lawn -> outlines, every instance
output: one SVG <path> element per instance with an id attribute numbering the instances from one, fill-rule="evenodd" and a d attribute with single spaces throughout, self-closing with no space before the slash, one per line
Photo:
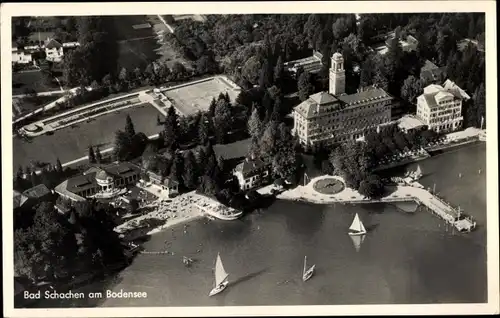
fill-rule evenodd
<path id="1" fill-rule="evenodd" d="M 144 15 L 135 15 L 131 16 L 125 15 L 127 16 L 113 16 L 114 24 L 117 35 L 117 40 L 120 41 L 146 37 L 153 36 L 157 36 L 153 31 L 152 23 L 148 20 L 148 16 Z M 151 23 L 151 27 L 141 28 L 133 27 L 141 25 Z"/>
<path id="2" fill-rule="evenodd" d="M 344 190 L 345 186 L 342 182 L 336 179 L 332 178 L 325 178 L 327 179 L 323 179 L 316 181 L 313 185 L 313 189 L 320 193 L 332 195 L 340 192 Z"/>
<path id="3" fill-rule="evenodd" d="M 158 133 L 162 127 L 156 125 L 156 119 L 159 112 L 152 106 L 146 103 L 142 106 L 138 106 L 98 117 L 89 123 L 85 122 L 80 123 L 74 128 L 69 127 L 55 131 L 53 135 L 45 135 L 34 138 L 29 142 L 16 137 L 13 140 L 13 159 L 15 170 L 20 165 L 26 166 L 32 161 L 48 162 L 55 163 L 56 158 L 60 158 L 61 162 L 67 162 L 87 155 L 87 149 L 89 145 L 99 146 L 102 150 L 113 146 L 115 132 L 120 129 L 124 129 L 126 116 L 128 113 L 131 117 L 137 132 L 142 132 L 149 136 Z"/>
<path id="4" fill-rule="evenodd" d="M 118 43 L 119 47 L 119 51 L 118 64 L 120 67 L 125 67 L 130 72 L 137 68 L 144 69 L 150 63 L 157 60 L 160 57 L 157 53 L 158 44 L 156 38 L 142 38 L 135 40 L 131 40 L 121 41 Z"/>
<path id="5" fill-rule="evenodd" d="M 157 60 L 158 58 L 156 51 L 159 46 L 157 42 L 157 35 L 152 24 L 146 15 L 138 15 L 136 16 L 117 16 L 113 17 L 119 46 L 119 54 L 118 63 L 120 67 L 124 67 L 131 71 L 138 67 L 139 68 L 143 69 L 150 63 Z M 150 23 L 150 27 L 146 25 Z"/>
<path id="6" fill-rule="evenodd" d="M 28 71 L 24 72 L 13 73 L 12 78 L 12 95 L 26 94 L 26 90 L 32 89 L 38 92 L 59 90 L 60 88 L 55 81 L 48 83 L 43 79 L 43 74 L 39 71 Z"/>
<path id="7" fill-rule="evenodd" d="M 213 146 L 215 154 L 218 157 L 222 156 L 224 160 L 232 159 L 236 159 L 244 157 L 248 154 L 251 142 L 252 139 L 248 138 L 243 140 L 238 141 L 228 144 L 217 144 Z"/>
<path id="8" fill-rule="evenodd" d="M 56 100 L 63 95 L 52 95 L 50 96 L 43 96 L 29 97 L 19 98 L 13 99 L 13 114 L 17 117 L 25 114 L 35 110 Z"/>

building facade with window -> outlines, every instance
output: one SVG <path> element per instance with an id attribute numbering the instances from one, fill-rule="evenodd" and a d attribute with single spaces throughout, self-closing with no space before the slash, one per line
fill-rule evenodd
<path id="1" fill-rule="evenodd" d="M 331 62 L 329 92 L 320 92 L 312 95 L 305 101 L 295 107 L 293 112 L 294 124 L 292 132 L 298 136 L 301 144 L 310 146 L 319 143 L 327 145 L 363 138 L 368 129 L 374 129 L 378 126 L 388 124 L 391 120 L 391 114 L 394 98 L 382 89 L 375 87 L 366 87 L 353 94 L 345 94 L 345 80 L 344 59 L 340 53 L 334 53 Z"/>
<path id="2" fill-rule="evenodd" d="M 139 181 L 141 169 L 137 166 L 128 162 L 120 162 L 103 166 L 97 165 L 90 168 L 81 175 L 69 178 L 54 188 L 55 192 L 61 196 L 72 201 L 84 201 L 88 198 L 111 198 L 123 194 L 127 185 L 134 184 Z"/>
<path id="3" fill-rule="evenodd" d="M 163 191 L 166 195 L 167 197 L 171 197 L 175 196 L 179 194 L 179 188 L 178 190 L 179 183 L 176 181 L 170 178 L 159 175 L 150 171 L 147 171 L 147 175 L 149 179 L 150 182 L 157 187 L 160 192 Z"/>
<path id="4" fill-rule="evenodd" d="M 238 164 L 233 172 L 233 174 L 237 179 L 241 190 L 248 190 L 261 185 L 268 181 L 270 176 L 269 165 L 265 164 L 262 160 L 255 158 L 246 158 L 242 163 Z"/>
<path id="5" fill-rule="evenodd" d="M 443 86 L 435 84 L 431 84 L 424 88 L 424 93 L 417 98 L 417 110 L 416 117 L 430 129 L 435 131 L 444 133 L 454 131 L 462 128 L 463 119 L 462 112 L 462 101 L 470 99 L 470 96 L 453 82 L 448 79 Z"/>

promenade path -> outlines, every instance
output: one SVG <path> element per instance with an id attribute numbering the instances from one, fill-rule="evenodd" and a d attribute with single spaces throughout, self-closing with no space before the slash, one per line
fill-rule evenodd
<path id="1" fill-rule="evenodd" d="M 38 95 L 43 96 L 47 96 L 64 93 L 64 96 L 63 96 L 56 100 L 35 110 L 34 111 L 27 114 L 14 120 L 13 119 L 13 123 L 16 123 L 32 116 L 43 111 L 45 111 L 55 107 L 57 103 L 61 103 L 67 100 L 70 96 L 70 95 L 75 94 L 75 93 L 78 88 L 77 86 L 77 88 L 73 88 L 67 91 L 62 91 L 64 92 L 59 91 L 45 92 L 38 93 Z M 88 91 L 91 88 L 87 88 Z"/>
<path id="2" fill-rule="evenodd" d="M 346 186 L 341 192 L 334 194 L 323 194 L 315 190 L 313 186 L 317 181 L 325 179 L 335 179 L 340 181 L 345 185 L 343 178 L 336 176 L 320 176 L 310 180 L 308 184 L 301 186 L 300 185 L 293 189 L 285 191 L 277 196 L 278 199 L 282 199 L 309 202 L 319 204 L 346 203 L 352 204 L 367 203 L 386 203 L 395 202 L 414 201 L 425 206 L 431 211 L 460 230 L 473 229 L 473 223 L 468 220 L 457 220 L 461 213 L 447 203 L 425 190 L 423 186 L 416 182 L 412 185 L 406 186 L 393 186 L 385 188 L 391 193 L 379 199 L 371 199 L 364 196 L 357 191 Z M 257 190 L 261 194 L 269 193 L 274 186 L 271 185 Z"/>
<path id="3" fill-rule="evenodd" d="M 39 92 L 35 95 L 40 96 L 48 96 L 64 94 L 67 91 L 65 90 L 55 90 L 53 91 L 49 91 Z M 20 98 L 29 96 L 32 94 L 18 94 L 11 97 L 16 98 Z"/>

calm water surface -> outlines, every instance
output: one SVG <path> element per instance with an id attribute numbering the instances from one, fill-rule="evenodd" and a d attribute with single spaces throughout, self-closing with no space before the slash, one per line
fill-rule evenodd
<path id="1" fill-rule="evenodd" d="M 111 290 L 144 291 L 148 293 L 147 299 L 109 299 L 67 303 L 63 306 L 199 306 L 222 305 L 302 305 L 485 302 L 487 293 L 485 237 L 486 217 L 486 147 L 483 143 L 441 155 L 419 163 L 425 175 L 420 182 L 428 188 L 435 184 L 440 196 L 476 218 L 480 227 L 474 233 L 462 235 L 446 229 L 444 222 L 420 208 L 414 213 L 406 205 L 402 210 L 390 205 L 316 205 L 284 201 L 279 201 L 260 213 L 255 213 L 239 221 L 230 222 L 198 220 L 189 223 L 186 234 L 182 225 L 155 235 L 145 245 L 146 250 L 157 251 L 165 249 L 165 241 L 171 242 L 170 250 L 176 255 L 141 255 L 113 281 L 86 287 L 83 291 Z M 229 273 L 230 285 L 224 292 L 214 297 L 207 296 L 213 285 L 212 267 L 219 251 L 225 267 Z M 347 232 L 356 211 L 370 231 L 357 253 Z M 301 280 L 304 255 L 318 268 L 314 277 L 305 284 Z M 191 268 L 184 267 L 181 260 L 183 255 L 195 258 L 196 264 Z M 44 301 L 43 307 L 52 306 Z"/>

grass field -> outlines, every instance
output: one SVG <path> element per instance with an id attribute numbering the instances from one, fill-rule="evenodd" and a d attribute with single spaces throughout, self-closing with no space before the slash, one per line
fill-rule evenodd
<path id="1" fill-rule="evenodd" d="M 117 38 L 119 46 L 119 54 L 118 63 L 120 67 L 125 67 L 130 71 L 131 71 L 138 67 L 142 69 L 146 67 L 150 63 L 158 59 L 157 50 L 159 46 L 157 42 L 157 35 L 154 30 L 153 25 L 148 19 L 148 17 L 143 15 L 136 16 L 117 16 L 113 17 L 117 34 Z M 150 23 L 151 27 L 138 28 L 138 26 Z"/>
<path id="2" fill-rule="evenodd" d="M 17 117 L 35 110 L 56 100 L 60 98 L 63 95 L 52 95 L 50 96 L 45 96 L 29 97 L 19 98 L 13 99 L 13 114 Z"/>
<path id="3" fill-rule="evenodd" d="M 238 92 L 218 79 L 212 79 L 196 83 L 165 91 L 166 96 L 173 100 L 177 109 L 185 115 L 189 115 L 197 113 L 199 111 L 207 111 L 209 107 L 211 100 L 218 97 L 220 93 L 228 92 L 232 103 L 237 97 L 239 92 Z"/>
<path id="4" fill-rule="evenodd" d="M 236 159 L 244 157 L 248 155 L 249 149 L 251 144 L 251 140 L 252 139 L 248 138 L 243 140 L 238 141 L 228 144 L 217 144 L 213 146 L 215 154 L 218 157 L 222 156 L 224 160 L 232 159 Z"/>
<path id="5" fill-rule="evenodd" d="M 125 67 L 130 72 L 137 68 L 143 69 L 150 63 L 157 60 L 159 56 L 157 52 L 158 46 L 156 38 L 139 38 L 136 40 L 128 40 L 122 41 L 118 43 L 119 47 L 119 51 L 118 64 L 120 67 Z"/>
<path id="6" fill-rule="evenodd" d="M 30 71 L 26 72 L 12 73 L 12 95 L 25 94 L 27 89 L 33 89 L 37 92 L 59 90 L 60 88 L 55 81 L 48 83 L 44 81 L 42 73 L 39 71 Z"/>
<path id="7" fill-rule="evenodd" d="M 148 104 L 142 105 L 98 117 L 89 123 L 83 122 L 79 124 L 74 128 L 66 128 L 55 131 L 53 135 L 45 135 L 33 138 L 30 143 L 19 138 L 13 138 L 13 160 L 15 170 L 20 165 L 26 166 L 32 161 L 48 162 L 55 163 L 57 156 L 64 163 L 87 155 L 87 149 L 89 145 L 99 146 L 102 150 L 113 146 L 116 131 L 120 129 L 124 130 L 126 114 L 130 115 L 134 124 L 136 132 L 142 132 L 149 136 L 159 132 L 162 127 L 156 125 L 156 119 L 159 112 L 152 106 Z"/>

